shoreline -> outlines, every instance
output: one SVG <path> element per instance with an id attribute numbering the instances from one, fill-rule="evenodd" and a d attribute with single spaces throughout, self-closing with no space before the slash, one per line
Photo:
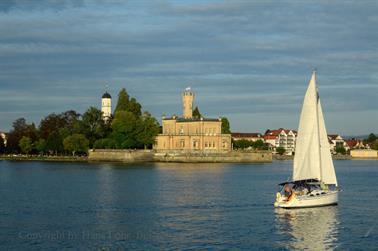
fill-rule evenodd
<path id="1" fill-rule="evenodd" d="M 102 163 L 158 163 L 164 163 L 164 161 L 139 161 L 131 162 L 121 161 L 113 160 L 115 161 L 107 160 L 89 160 L 87 156 L 30 156 L 18 155 L 16 156 L 0 155 L 0 161 L 30 161 L 53 162 L 71 162 Z M 378 160 L 378 158 L 353 158 L 350 156 L 332 156 L 334 160 Z M 293 160 L 293 156 L 283 156 L 273 155 L 272 162 L 278 161 L 282 161 Z M 204 162 L 193 161 L 189 163 L 197 164 L 195 163 L 203 164 Z M 219 162 L 217 163 L 239 163 L 239 162 Z M 175 162 L 165 161 L 167 163 L 173 163 Z M 175 163 L 181 163 L 180 161 Z M 212 161 L 207 163 L 213 163 Z M 240 162 L 241 164 L 246 162 Z M 185 162 L 188 163 L 190 162 Z M 255 162 L 258 163 L 260 162 Z"/>
<path id="2" fill-rule="evenodd" d="M 37 161 L 56 162 L 88 162 L 88 157 L 70 156 L 35 156 L 29 155 L 31 156 L 21 155 L 14 156 L 4 155 L 0 155 L 0 161 L 4 160 L 13 161 Z"/>

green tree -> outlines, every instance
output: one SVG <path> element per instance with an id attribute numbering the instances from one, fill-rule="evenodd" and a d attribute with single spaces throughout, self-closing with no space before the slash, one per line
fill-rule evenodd
<path id="1" fill-rule="evenodd" d="M 110 133 L 110 126 L 109 124 L 104 122 L 102 118 L 102 112 L 98 109 L 94 107 L 90 107 L 82 116 L 82 118 L 78 123 L 78 133 L 83 134 L 84 134 L 89 141 L 89 147 L 93 147 L 95 141 L 99 139 L 104 138 Z"/>
<path id="2" fill-rule="evenodd" d="M 88 149 L 89 142 L 83 134 L 73 134 L 73 135 L 66 137 L 63 141 L 64 149 L 73 153 L 71 154 L 74 156 L 76 152 L 80 152 L 85 153 L 89 150 Z"/>
<path id="3" fill-rule="evenodd" d="M 136 117 L 140 117 L 142 113 L 141 110 L 142 106 L 141 108 L 140 102 L 139 104 L 135 98 L 131 98 L 128 106 L 127 111 L 129 111 L 135 115 Z"/>
<path id="4" fill-rule="evenodd" d="M 145 149 L 149 148 L 153 145 L 155 141 L 155 137 L 156 137 L 160 130 L 160 126 L 157 120 L 153 117 L 152 117 L 150 113 L 146 112 L 144 112 L 142 116 L 139 120 L 137 125 L 139 130 L 138 131 L 137 140 Z"/>
<path id="5" fill-rule="evenodd" d="M 377 150 L 378 150 L 378 139 L 376 139 L 372 145 L 372 149 Z"/>
<path id="6" fill-rule="evenodd" d="M 276 150 L 277 153 L 281 155 L 283 155 L 285 152 L 286 151 L 285 148 L 281 147 L 277 147 Z"/>
<path id="7" fill-rule="evenodd" d="M 374 142 L 377 138 L 375 134 L 374 133 L 370 133 L 367 139 L 367 140 L 369 143 Z"/>
<path id="8" fill-rule="evenodd" d="M 38 152 L 44 154 L 47 149 L 47 143 L 45 139 L 41 138 L 35 143 L 35 147 Z"/>
<path id="9" fill-rule="evenodd" d="M 251 147 L 253 144 L 253 142 L 248 140 L 242 139 L 240 140 L 235 140 L 233 143 L 233 147 L 236 149 L 245 149 Z"/>
<path id="10" fill-rule="evenodd" d="M 117 147 L 117 141 L 111 138 L 103 138 L 105 139 L 100 139 L 95 142 L 93 148 L 98 149 L 116 149 Z"/>
<path id="11" fill-rule="evenodd" d="M 202 116 L 199 110 L 198 106 L 196 106 L 193 112 L 193 118 L 198 119 L 200 119 Z"/>
<path id="12" fill-rule="evenodd" d="M 226 117 L 222 117 L 221 120 L 222 124 L 221 126 L 221 130 L 222 134 L 230 134 L 231 132 L 230 128 L 230 124 L 227 118 Z"/>
<path id="13" fill-rule="evenodd" d="M 24 136 L 20 139 L 19 144 L 19 146 L 22 152 L 26 154 L 29 154 L 31 151 L 33 147 L 31 138 Z"/>
<path id="14" fill-rule="evenodd" d="M 128 111 L 129 104 L 130 100 L 129 101 L 129 96 L 125 88 L 122 88 L 118 95 L 118 99 L 117 104 L 115 110 L 115 114 L 120 111 Z"/>
<path id="15" fill-rule="evenodd" d="M 48 137 L 46 141 L 46 147 L 50 154 L 54 153 L 56 156 L 58 153 L 59 152 L 63 152 L 63 139 L 59 131 L 54 131 L 56 132 L 52 132 Z"/>
<path id="16" fill-rule="evenodd" d="M 20 152 L 19 142 L 23 136 L 29 137 L 32 141 L 36 140 L 37 136 L 37 130 L 34 124 L 28 124 L 24 118 L 19 118 L 13 122 L 13 129 L 9 132 L 7 140 L 7 150 L 10 152 Z"/>
<path id="17" fill-rule="evenodd" d="M 111 127 L 113 131 L 110 137 L 117 142 L 117 148 L 137 148 L 137 142 L 136 137 L 138 133 L 137 127 L 138 123 L 138 118 L 132 113 L 128 111 L 118 111 L 115 116 L 112 122 Z"/>
<path id="18" fill-rule="evenodd" d="M 344 155 L 346 154 L 346 149 L 345 148 L 341 146 L 342 147 L 336 147 L 336 153 Z"/>
<path id="19" fill-rule="evenodd" d="M 264 147 L 264 142 L 263 141 L 259 139 L 260 140 L 258 140 L 253 143 L 253 147 L 256 149 L 258 149 L 262 150 Z"/>

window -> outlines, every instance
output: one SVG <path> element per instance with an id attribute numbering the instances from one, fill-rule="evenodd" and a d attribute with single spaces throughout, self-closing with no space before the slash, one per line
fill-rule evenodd
<path id="1" fill-rule="evenodd" d="M 180 143 L 181 148 L 184 148 L 185 146 L 185 140 L 181 140 Z"/>
<path id="2" fill-rule="evenodd" d="M 180 129 L 180 134 L 184 134 L 184 129 L 182 125 Z"/>
<path id="3" fill-rule="evenodd" d="M 225 148 L 227 148 L 227 142 L 225 141 L 222 142 L 222 147 Z"/>
<path id="4" fill-rule="evenodd" d="M 193 143 L 193 148 L 197 148 L 198 145 L 196 140 L 194 140 Z"/>

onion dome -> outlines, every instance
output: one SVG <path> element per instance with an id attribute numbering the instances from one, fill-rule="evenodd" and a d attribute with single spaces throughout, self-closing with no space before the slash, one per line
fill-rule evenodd
<path id="1" fill-rule="evenodd" d="M 103 99 L 106 98 L 111 99 L 111 95 L 107 92 L 105 92 L 102 97 Z"/>

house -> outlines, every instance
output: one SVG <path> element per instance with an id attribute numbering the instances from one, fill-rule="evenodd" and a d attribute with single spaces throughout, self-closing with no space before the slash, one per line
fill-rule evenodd
<path id="1" fill-rule="evenodd" d="M 369 148 L 367 144 L 366 146 L 363 142 L 363 140 L 353 138 L 351 139 L 345 140 L 346 145 L 347 145 L 346 149 L 348 150 L 357 149 L 364 149 Z"/>
<path id="2" fill-rule="evenodd" d="M 0 137 L 3 139 L 5 147 L 7 144 L 7 137 L 6 133 L 2 132 L 0 132 Z"/>
<path id="3" fill-rule="evenodd" d="M 327 136 L 330 144 L 331 153 L 336 153 L 336 149 L 339 148 L 344 147 L 347 151 L 348 147 L 345 141 L 340 135 L 336 134 L 331 134 Z"/>
<path id="4" fill-rule="evenodd" d="M 273 150 L 274 151 L 275 151 L 277 147 L 281 147 L 285 149 L 285 154 L 288 155 L 293 155 L 295 150 L 295 145 L 297 133 L 297 131 L 289 129 L 279 128 L 280 129 L 271 130 L 269 129 L 265 132 L 264 137 L 265 142 L 271 145 Z"/>
<path id="5" fill-rule="evenodd" d="M 256 142 L 254 141 L 260 140 L 264 141 L 264 138 L 262 134 L 258 133 L 246 133 L 236 132 L 231 134 L 232 138 L 234 141 L 241 140 L 246 140 Z"/>

